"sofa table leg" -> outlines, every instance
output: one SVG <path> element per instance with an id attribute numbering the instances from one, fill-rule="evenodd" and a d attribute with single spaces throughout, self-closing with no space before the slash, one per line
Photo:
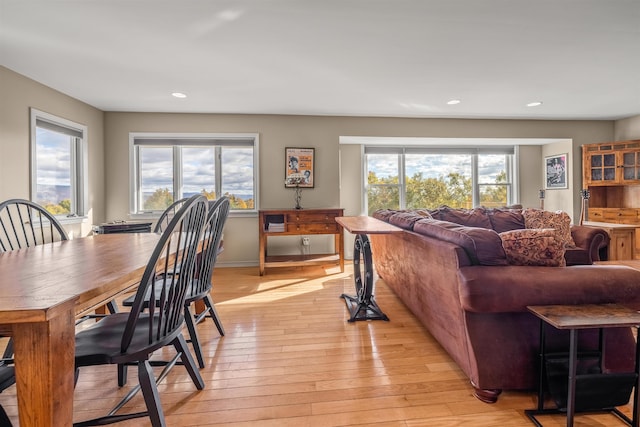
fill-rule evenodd
<path id="1" fill-rule="evenodd" d="M 349 322 L 353 322 L 359 320 L 384 320 L 388 321 L 389 319 L 381 310 L 375 301 L 373 293 L 373 282 L 374 274 L 370 243 L 366 234 L 357 234 L 354 245 L 354 252 L 353 256 L 355 285 L 357 296 L 350 296 L 344 293 L 340 296 L 344 299 L 350 314 Z M 360 262 L 361 254 L 364 261 L 364 265 L 365 275 L 363 280 Z"/>

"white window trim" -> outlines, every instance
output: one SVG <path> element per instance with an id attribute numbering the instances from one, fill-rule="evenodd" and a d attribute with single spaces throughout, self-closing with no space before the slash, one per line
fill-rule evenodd
<path id="1" fill-rule="evenodd" d="M 133 132 L 129 134 L 129 204 L 129 217 L 133 219 L 155 219 L 159 217 L 160 213 L 137 213 L 137 202 L 136 198 L 137 194 L 138 169 L 135 140 L 144 138 L 153 139 L 235 139 L 242 140 L 253 139 L 253 167 L 254 209 L 248 210 L 230 210 L 229 217 L 256 217 L 258 213 L 259 205 L 259 134 L 255 133 L 177 133 L 155 132 Z M 182 175 L 176 170 L 182 167 L 178 164 L 174 169 L 174 180 L 182 178 L 175 176 L 177 174 Z M 216 170 L 216 178 L 220 179 L 221 171 Z M 176 158 L 173 163 L 176 164 Z"/>
<path id="2" fill-rule="evenodd" d="M 36 161 L 37 157 L 36 152 L 36 126 L 37 120 L 45 121 L 81 133 L 81 141 L 78 147 L 74 147 L 74 152 L 71 159 L 73 172 L 75 176 L 75 188 L 73 188 L 74 198 L 75 212 L 68 216 L 55 216 L 62 224 L 69 224 L 82 222 L 87 219 L 88 211 L 88 128 L 87 126 L 54 115 L 34 108 L 30 108 L 30 155 L 31 153 L 30 165 L 31 169 L 30 174 L 31 185 L 30 186 L 30 200 L 35 200 L 37 193 L 37 183 L 36 174 L 37 166 Z M 80 159 L 80 164 L 76 161 Z"/>

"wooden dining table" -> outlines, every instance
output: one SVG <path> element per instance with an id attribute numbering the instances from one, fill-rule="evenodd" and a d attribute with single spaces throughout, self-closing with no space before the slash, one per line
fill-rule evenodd
<path id="1" fill-rule="evenodd" d="M 104 234 L 0 253 L 0 334 L 13 336 L 14 354 L 20 427 L 41 426 L 71 426 L 73 421 L 75 319 L 104 305 L 115 297 L 134 288 L 140 279 L 160 236 L 152 233 L 133 234 Z"/>

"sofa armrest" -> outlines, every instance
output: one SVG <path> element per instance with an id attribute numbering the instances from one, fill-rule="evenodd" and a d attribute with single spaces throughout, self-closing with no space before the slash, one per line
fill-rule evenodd
<path id="1" fill-rule="evenodd" d="M 458 270 L 460 304 L 465 311 L 486 313 L 517 312 L 526 312 L 529 305 L 584 304 L 618 303 L 634 308 L 640 308 L 640 270 L 620 265 L 580 265 L 567 267 L 508 266 L 504 267 L 484 266 L 473 266 L 463 267 Z"/>
<path id="2" fill-rule="evenodd" d="M 610 242 L 610 238 L 607 232 L 603 229 L 595 227 L 589 227 L 585 226 L 573 225 L 571 228 L 571 235 L 577 247 L 583 249 L 589 253 L 592 262 L 600 261 L 599 250 L 607 246 Z"/>

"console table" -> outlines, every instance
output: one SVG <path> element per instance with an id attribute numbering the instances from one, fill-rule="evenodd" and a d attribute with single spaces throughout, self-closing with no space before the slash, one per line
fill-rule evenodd
<path id="1" fill-rule="evenodd" d="M 560 407 L 556 409 L 544 409 L 544 384 L 546 351 L 545 346 L 545 323 L 557 328 L 570 331 L 570 348 L 568 356 L 568 370 L 566 408 L 567 426 L 572 427 L 576 409 L 576 399 L 581 397 L 585 400 L 594 399 L 593 392 L 601 391 L 601 398 L 610 399 L 600 407 L 604 411 L 611 411 L 629 426 L 638 427 L 639 416 L 638 412 L 640 395 L 638 389 L 640 385 L 639 372 L 640 341 L 637 341 L 635 355 L 635 371 L 631 373 L 613 374 L 603 373 L 604 340 L 603 329 L 615 327 L 640 327 L 640 313 L 635 310 L 615 304 L 589 304 L 587 305 L 565 305 L 527 306 L 528 310 L 540 319 L 540 377 L 537 409 L 524 411 L 525 413 L 536 426 L 542 426 L 535 415 L 564 413 L 564 409 Z M 579 360 L 577 333 L 581 329 L 593 329 L 600 329 L 599 351 L 586 356 L 596 360 L 599 365 L 599 372 L 587 374 L 580 374 L 576 371 Z M 632 386 L 634 390 L 632 419 L 621 413 L 615 406 L 628 403 L 617 400 L 623 400 L 615 392 L 626 389 L 629 394 Z M 592 408 L 588 401 L 585 410 L 598 410 Z M 625 400 L 630 395 L 622 393 Z"/>
<path id="2" fill-rule="evenodd" d="M 343 215 L 343 208 L 328 208 L 324 209 L 299 209 L 259 210 L 259 264 L 260 276 L 264 275 L 266 267 L 282 267 L 314 265 L 336 264 L 340 266 L 340 271 L 344 273 L 344 247 L 342 226 L 336 222 L 335 218 Z M 335 238 L 334 252 L 327 254 L 299 254 L 272 256 L 267 255 L 267 242 L 269 237 L 280 236 L 289 236 L 322 235 L 325 234 L 333 234 Z"/>
<path id="3" fill-rule="evenodd" d="M 374 287 L 374 274 L 370 243 L 367 234 L 379 234 L 398 233 L 404 231 L 398 227 L 368 216 L 353 216 L 351 217 L 338 217 L 334 220 L 351 233 L 356 235 L 353 257 L 356 296 L 350 296 L 346 294 L 342 294 L 350 314 L 349 322 L 360 320 L 389 320 L 376 303 L 373 293 Z M 362 278 L 361 257 L 364 262 L 364 283 Z"/>

